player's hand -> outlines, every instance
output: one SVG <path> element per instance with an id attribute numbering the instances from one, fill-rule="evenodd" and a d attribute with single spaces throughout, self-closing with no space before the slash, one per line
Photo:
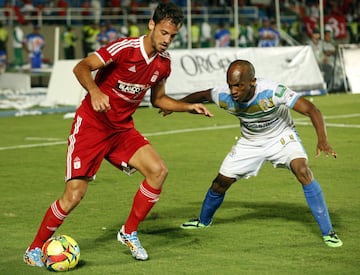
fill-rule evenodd
<path id="1" fill-rule="evenodd" d="M 111 107 L 109 102 L 109 98 L 106 94 L 102 93 L 99 89 L 99 91 L 92 91 L 92 93 L 90 93 L 91 97 L 91 103 L 94 111 L 97 112 L 106 112 L 111 109 Z"/>
<path id="2" fill-rule="evenodd" d="M 159 108 L 161 109 L 157 112 L 160 114 L 164 117 L 173 113 L 173 111 L 168 110 L 164 109 Z"/>
<path id="3" fill-rule="evenodd" d="M 203 104 L 199 103 L 194 103 L 196 104 L 191 104 L 190 107 L 190 113 L 199 114 L 204 114 L 205 116 L 212 117 L 214 116 Z"/>
<path id="4" fill-rule="evenodd" d="M 334 157 L 335 158 L 337 158 L 337 154 L 336 153 L 333 149 L 328 142 L 319 142 L 317 146 L 316 155 L 316 157 L 319 157 L 321 154 L 321 152 L 324 152 L 325 156 L 328 157 L 330 155 Z"/>

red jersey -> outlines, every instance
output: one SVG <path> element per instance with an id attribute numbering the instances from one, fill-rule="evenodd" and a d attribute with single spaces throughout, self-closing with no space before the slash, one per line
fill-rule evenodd
<path id="1" fill-rule="evenodd" d="M 168 52 L 158 53 L 150 59 L 144 50 L 143 36 L 138 38 L 121 38 L 99 49 L 95 54 L 107 65 L 96 73 L 95 80 L 101 91 L 109 96 L 111 109 L 104 113 L 97 113 L 92 109 L 90 95 L 87 94 L 80 109 L 85 111 L 85 114 L 81 112 L 82 116 L 86 115 L 106 126 L 117 130 L 128 129 L 134 127 L 132 116 L 148 90 L 162 79 L 166 79 L 170 74 L 171 71 L 170 56 Z"/>

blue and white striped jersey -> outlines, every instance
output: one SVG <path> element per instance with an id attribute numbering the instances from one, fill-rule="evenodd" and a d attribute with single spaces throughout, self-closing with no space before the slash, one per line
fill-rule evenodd
<path id="1" fill-rule="evenodd" d="M 228 86 L 220 87 L 212 89 L 211 93 L 212 99 L 219 107 L 224 109 L 231 114 L 237 117 L 240 121 L 242 136 L 247 139 L 259 139 L 270 138 L 278 136 L 282 133 L 284 129 L 295 127 L 289 108 L 293 107 L 299 96 L 296 92 L 280 84 L 264 79 L 257 79 L 256 84 L 255 93 L 252 99 L 245 103 L 239 103 L 233 100 Z"/>

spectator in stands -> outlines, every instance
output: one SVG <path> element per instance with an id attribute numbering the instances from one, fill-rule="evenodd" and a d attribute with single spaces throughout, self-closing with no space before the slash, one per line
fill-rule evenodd
<path id="1" fill-rule="evenodd" d="M 250 26 L 249 22 L 241 21 L 239 27 L 239 47 L 251 47 L 255 45 L 254 42 L 254 33 L 253 28 L 254 27 Z"/>
<path id="2" fill-rule="evenodd" d="M 96 37 L 97 43 L 96 50 L 108 44 L 109 42 L 109 38 L 107 34 L 107 26 L 103 21 L 100 25 L 100 31 L 97 35 L 97 39 Z"/>
<path id="3" fill-rule="evenodd" d="M 106 28 L 106 34 L 108 38 L 109 42 L 110 43 L 116 40 L 120 37 L 120 33 L 119 32 L 116 28 L 112 26 L 111 21 L 107 21 L 105 22 Z"/>
<path id="4" fill-rule="evenodd" d="M 312 34 L 311 39 L 309 42 L 309 46 L 310 45 L 312 49 L 318 64 L 319 68 L 323 74 L 324 80 L 327 85 L 327 87 L 329 87 L 331 80 L 332 72 L 332 68 L 329 64 L 325 63 L 326 57 L 325 58 L 324 46 L 324 42 L 321 38 L 320 32 L 318 29 L 314 29 Z"/>
<path id="5" fill-rule="evenodd" d="M 128 25 L 128 36 L 131 37 L 139 37 L 140 35 L 140 29 L 137 23 L 137 21 L 136 16 L 132 15 L 129 16 Z"/>
<path id="6" fill-rule="evenodd" d="M 211 26 L 208 22 L 207 20 L 204 20 L 201 25 L 200 32 L 200 36 L 201 48 L 207 48 L 211 46 L 212 32 Z"/>
<path id="7" fill-rule="evenodd" d="M 169 48 L 187 48 L 188 37 L 187 26 L 184 24 L 183 24 L 180 29 L 178 33 L 175 37 L 173 41 L 170 45 Z"/>
<path id="8" fill-rule="evenodd" d="M 67 11 L 69 6 L 66 0 L 58 0 L 56 6 L 57 10 L 57 14 L 60 18 L 56 21 L 60 24 L 66 24 L 66 19 Z"/>
<path id="9" fill-rule="evenodd" d="M 111 22 L 116 23 L 118 19 L 118 16 L 122 14 L 121 2 L 123 2 L 120 0 L 106 0 L 105 3 L 105 8 L 103 14 L 113 16 L 113 18 L 111 18 Z"/>
<path id="10" fill-rule="evenodd" d="M 67 26 L 65 31 L 62 35 L 62 39 L 64 51 L 64 58 L 67 59 L 75 59 L 75 52 L 76 42 L 78 38 L 77 37 L 72 26 Z"/>
<path id="11" fill-rule="evenodd" d="M 33 16 L 36 16 L 36 9 L 34 5 L 33 4 L 32 0 L 24 0 L 23 5 L 20 10 L 23 16 L 24 16 L 24 20 L 27 22 L 32 21 L 30 22 L 35 22 L 35 20 L 29 19 Z"/>
<path id="12" fill-rule="evenodd" d="M 192 48 L 199 48 L 200 46 L 200 27 L 198 23 L 194 22 L 191 26 L 191 36 Z"/>
<path id="13" fill-rule="evenodd" d="M 230 45 L 228 46 L 234 47 L 236 42 L 236 30 L 235 26 L 233 22 L 230 22 L 229 30 L 230 32 Z"/>
<path id="14" fill-rule="evenodd" d="M 97 36 L 100 31 L 98 25 L 94 22 L 91 23 L 83 26 L 82 31 L 82 40 L 83 56 L 86 57 L 96 49 L 97 41 Z"/>
<path id="15" fill-rule="evenodd" d="M 5 51 L 1 50 L 0 51 L 0 75 L 4 73 L 5 73 L 7 66 L 7 56 Z"/>
<path id="16" fill-rule="evenodd" d="M 21 69 L 24 64 L 23 50 L 24 46 L 24 33 L 17 21 L 14 21 L 13 37 L 13 41 L 14 61 L 14 65 L 15 69 Z"/>
<path id="17" fill-rule="evenodd" d="M 273 23 L 266 17 L 264 17 L 262 21 L 262 25 L 258 30 L 258 47 L 275 47 L 279 45 L 280 38 L 280 34 L 279 33 L 275 28 Z"/>
<path id="18" fill-rule="evenodd" d="M 92 13 L 91 12 L 92 6 L 90 1 L 88 0 L 83 0 L 81 5 L 82 11 L 81 10 L 82 20 L 85 25 L 88 21 Z"/>
<path id="19" fill-rule="evenodd" d="M 30 61 L 30 65 L 32 69 L 36 69 L 41 68 L 42 64 L 42 60 L 43 56 L 42 52 L 44 47 L 45 47 L 45 40 L 44 36 L 40 33 L 40 29 L 41 29 L 39 25 L 35 25 L 37 26 L 34 26 L 33 32 L 27 35 L 24 42 L 25 44 L 25 48 L 27 52 L 29 55 Z"/>
<path id="20" fill-rule="evenodd" d="M 228 47 L 230 46 L 231 34 L 229 29 L 225 26 L 224 22 L 220 21 L 218 25 L 218 29 L 216 31 L 214 36 L 215 42 L 215 47 Z"/>
<path id="21" fill-rule="evenodd" d="M 312 33 L 311 38 L 308 44 L 310 45 L 312 49 L 318 64 L 321 69 L 321 66 L 323 58 L 323 44 L 320 38 L 320 32 L 318 29 L 314 29 Z"/>
<path id="22" fill-rule="evenodd" d="M 7 50 L 8 34 L 8 32 L 6 28 L 4 27 L 2 22 L 0 20 L 0 51 L 6 52 L 5 53 L 6 55 Z"/>
<path id="23" fill-rule="evenodd" d="M 327 84 L 328 89 L 332 89 L 332 80 L 334 75 L 335 61 L 336 48 L 335 47 L 332 38 L 332 31 L 330 30 L 325 30 L 324 34 L 323 49 L 323 61 L 322 68 L 324 72 L 324 79 Z"/>
<path id="24" fill-rule="evenodd" d="M 102 12 L 102 8 L 101 3 L 99 0 L 91 0 L 91 5 L 93 9 L 93 14 L 95 22 L 98 24 L 100 23 L 101 16 Z"/>
<path id="25" fill-rule="evenodd" d="M 4 5 L 2 7 L 4 10 L 2 14 L 1 15 L 1 10 L 0 13 L 0 17 L 5 17 L 5 22 L 9 24 L 10 22 L 10 18 L 11 20 L 10 16 L 12 11 L 11 11 L 12 9 L 15 13 L 15 11 L 12 4 L 9 0 L 5 0 L 7 1 L 4 1 Z M 16 12 L 15 15 L 16 17 Z"/>
<path id="26" fill-rule="evenodd" d="M 330 30 L 325 30 L 324 35 L 323 49 L 324 51 L 324 62 L 330 64 L 334 64 L 336 50 L 332 37 L 332 31 Z"/>

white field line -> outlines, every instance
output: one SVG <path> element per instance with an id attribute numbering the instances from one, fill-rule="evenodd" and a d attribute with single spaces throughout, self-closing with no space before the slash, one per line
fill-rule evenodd
<path id="1" fill-rule="evenodd" d="M 63 139 L 57 138 L 53 138 L 47 137 L 49 138 L 39 137 L 26 137 L 25 140 L 38 141 L 59 141 Z"/>
<path id="2" fill-rule="evenodd" d="M 239 124 L 232 124 L 234 125 L 213 126 L 209 127 L 195 128 L 183 129 L 150 133 L 143 133 L 144 137 L 167 135 L 183 133 L 201 131 L 208 131 L 222 129 L 226 129 L 235 128 L 239 127 Z M 53 141 L 51 142 L 39 143 L 35 144 L 17 145 L 14 146 L 0 147 L 0 151 L 8 150 L 29 148 L 42 147 L 53 146 L 58 145 L 62 145 L 67 143 L 67 141 L 62 141 L 58 139 L 54 138 L 45 138 L 29 137 L 25 140 L 40 140 Z M 326 123 L 327 127 L 344 128 L 360 128 L 360 125 L 356 124 L 344 124 L 330 123 Z M 350 114 L 348 115 L 330 116 L 326 116 L 325 119 L 338 118 L 358 117 L 360 114 Z M 300 125 L 312 125 L 308 118 L 303 119 L 295 119 L 295 124 Z M 302 121 L 306 119 L 308 121 Z"/>

